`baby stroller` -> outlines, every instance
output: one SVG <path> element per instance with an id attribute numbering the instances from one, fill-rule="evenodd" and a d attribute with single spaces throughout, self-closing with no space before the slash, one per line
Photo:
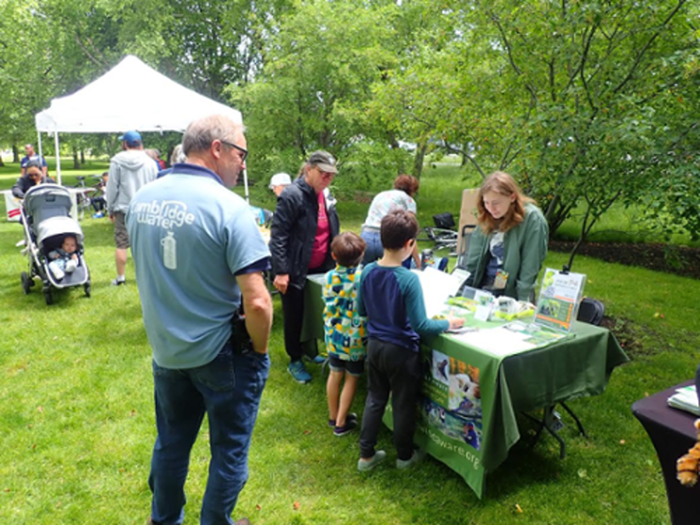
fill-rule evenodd
<path id="1" fill-rule="evenodd" d="M 77 221 L 70 217 L 71 199 L 69 191 L 65 188 L 55 184 L 43 184 L 31 188 L 25 195 L 21 215 L 21 219 L 24 227 L 26 246 L 26 253 L 28 257 L 28 272 L 21 272 L 22 286 L 25 294 L 29 294 L 32 287 L 36 284 L 34 278 L 38 276 L 42 281 L 45 300 L 48 306 L 53 303 L 52 288 L 58 289 L 83 286 L 86 297 L 90 297 L 90 280 L 88 268 L 83 256 L 83 236 L 81 228 Z M 67 234 L 74 236 L 77 242 L 78 264 L 72 273 L 65 273 L 62 279 L 56 279 L 49 267 L 49 253 L 61 247 Z"/>

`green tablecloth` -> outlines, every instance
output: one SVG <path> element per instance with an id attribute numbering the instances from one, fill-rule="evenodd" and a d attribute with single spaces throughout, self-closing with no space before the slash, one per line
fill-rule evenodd
<path id="1" fill-rule="evenodd" d="M 306 285 L 304 291 L 304 306 L 305 306 L 303 319 L 301 341 L 306 342 L 319 339 L 324 341 L 324 333 L 323 316 L 324 304 L 322 296 L 322 281 L 324 274 L 312 274 L 307 277 Z"/>
<path id="2" fill-rule="evenodd" d="M 448 335 L 442 335 L 423 342 L 422 349 L 426 372 L 423 384 L 425 398 L 421 403 L 416 442 L 461 475 L 480 498 L 483 494 L 485 474 L 492 471 L 506 459 L 509 450 L 520 437 L 516 419 L 517 412 L 534 410 L 551 406 L 559 402 L 602 393 L 614 368 L 629 360 L 609 330 L 582 323 L 575 323 L 573 336 L 545 347 L 501 357 L 468 345 Z M 305 314 L 305 338 L 323 338 L 323 305 L 320 283 L 313 277 L 307 280 Z M 385 422 L 391 426 L 391 416 L 388 412 Z"/>

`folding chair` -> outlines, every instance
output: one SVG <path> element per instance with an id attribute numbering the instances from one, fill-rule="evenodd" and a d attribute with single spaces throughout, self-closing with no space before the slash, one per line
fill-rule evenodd
<path id="1" fill-rule="evenodd" d="M 458 234 L 459 236 L 457 247 L 457 258 L 456 267 L 464 269 L 466 266 L 466 261 L 469 249 L 472 234 L 477 226 L 477 205 L 478 189 L 466 189 L 463 191 Z"/>

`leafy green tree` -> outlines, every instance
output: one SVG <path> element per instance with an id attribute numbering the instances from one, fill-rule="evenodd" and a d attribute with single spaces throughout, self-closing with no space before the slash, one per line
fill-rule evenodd
<path id="1" fill-rule="evenodd" d="M 12 144 L 16 153 L 21 147 L 22 143 L 29 141 L 34 142 L 34 114 L 43 104 L 50 91 L 53 80 L 53 72 L 51 67 L 50 34 L 47 30 L 47 23 L 37 10 L 38 2 L 18 0 L 6 0 L 0 3 L 0 94 L 0 141 Z M 15 161 L 19 160 L 15 152 Z"/>
<path id="2" fill-rule="evenodd" d="M 259 166 L 265 170 L 295 167 L 307 154 L 316 149 L 326 149 L 348 162 L 344 170 L 368 171 L 368 166 L 362 167 L 351 161 L 351 151 L 372 151 L 386 159 L 393 156 L 385 142 L 374 143 L 363 127 L 364 118 L 363 104 L 372 97 L 372 85 L 379 80 L 395 60 L 392 50 L 392 23 L 397 10 L 395 5 L 374 6 L 347 1 L 330 2 L 316 0 L 297 4 L 296 9 L 281 18 L 279 31 L 265 44 L 263 68 L 252 83 L 239 87 L 233 86 L 230 91 L 233 104 L 242 109 L 249 125 L 249 140 L 252 148 L 267 156 L 269 163 Z"/>
<path id="3" fill-rule="evenodd" d="M 551 3 L 502 0 L 494 2 L 476 2 L 472 18 L 472 42 L 484 58 L 479 62 L 492 64 L 493 76 L 479 78 L 480 91 L 474 91 L 473 103 L 492 102 L 494 92 L 501 110 L 496 115 L 510 114 L 510 125 L 491 137 L 477 137 L 474 143 L 483 162 L 495 169 L 508 169 L 520 177 L 528 191 L 539 199 L 545 210 L 553 233 L 575 209 L 583 209 L 580 237 L 583 241 L 597 220 L 616 202 L 637 203 L 663 174 L 658 160 L 671 150 L 679 132 L 695 135 L 689 116 L 674 111 L 673 132 L 668 125 L 668 107 L 676 102 L 669 95 L 677 84 L 678 71 L 670 62 L 693 46 L 694 36 L 685 0 L 643 1 L 627 4 L 591 1 Z M 496 149 L 481 148 L 487 138 L 496 144 Z"/>

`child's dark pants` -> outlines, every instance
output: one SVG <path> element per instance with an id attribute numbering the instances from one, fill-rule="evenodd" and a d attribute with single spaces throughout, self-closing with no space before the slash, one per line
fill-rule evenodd
<path id="1" fill-rule="evenodd" d="M 367 365 L 368 369 L 368 394 L 362 422 L 360 441 L 361 458 L 370 458 L 374 456 L 377 437 L 381 427 L 381 420 L 391 392 L 394 428 L 393 436 L 398 458 L 405 461 L 411 458 L 414 450 L 413 439 L 416 423 L 416 404 L 421 382 L 420 361 L 420 353 L 394 344 L 370 338 L 368 345 Z"/>

